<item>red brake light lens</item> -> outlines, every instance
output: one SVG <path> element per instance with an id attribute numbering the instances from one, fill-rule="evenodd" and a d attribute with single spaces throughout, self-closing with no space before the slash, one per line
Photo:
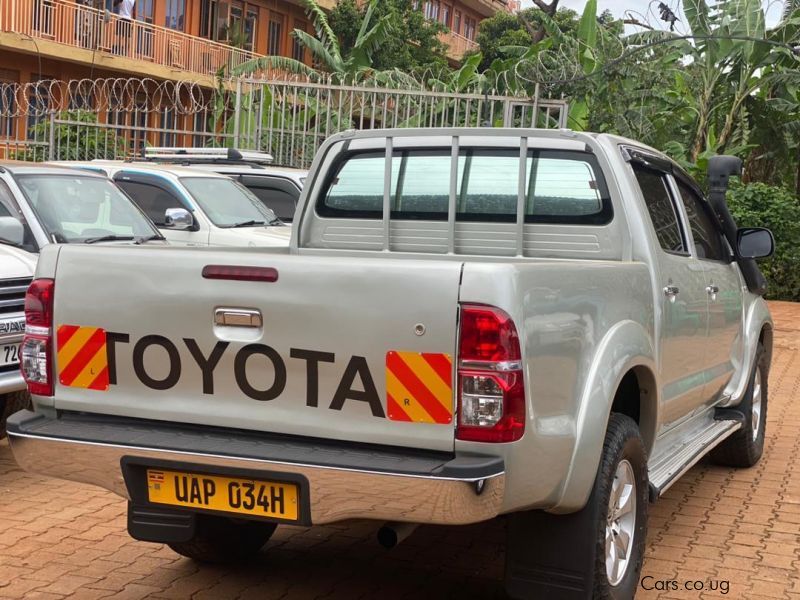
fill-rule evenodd
<path id="1" fill-rule="evenodd" d="M 480 361 L 498 361 L 521 360 L 519 341 L 514 323 L 508 315 L 502 311 L 493 307 L 474 305 L 462 306 L 459 356 L 461 360 Z"/>
<path id="2" fill-rule="evenodd" d="M 279 276 L 277 269 L 269 267 L 257 267 L 226 265 L 208 265 L 203 268 L 202 273 L 203 278 L 210 279 L 259 282 L 266 282 L 271 283 L 277 281 Z"/>
<path id="3" fill-rule="evenodd" d="M 26 293 L 24 306 L 26 321 L 26 326 L 41 327 L 48 328 L 52 327 L 53 315 L 53 302 L 54 280 L 50 279 L 35 279 L 30 285 Z"/>

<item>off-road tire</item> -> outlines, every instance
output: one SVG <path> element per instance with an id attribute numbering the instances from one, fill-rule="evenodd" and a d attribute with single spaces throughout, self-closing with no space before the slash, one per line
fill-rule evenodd
<path id="1" fill-rule="evenodd" d="M 171 549 L 181 555 L 200 562 L 221 564 L 241 562 L 257 554 L 270 538 L 278 526 L 274 523 L 234 519 L 205 515 L 197 515 L 196 532 L 192 541 L 168 544 Z"/>
<path id="2" fill-rule="evenodd" d="M 26 409 L 30 410 L 32 407 L 30 394 L 26 390 L 6 394 L 0 397 L 0 440 L 6 436 L 6 421 L 9 416 L 21 410 Z"/>
<path id="3" fill-rule="evenodd" d="M 589 503 L 597 503 L 599 517 L 595 533 L 596 553 L 594 576 L 593 599 L 615 600 L 630 599 L 635 595 L 638 585 L 645 551 L 648 505 L 648 480 L 646 451 L 637 425 L 631 418 L 621 414 L 611 413 L 603 449 L 601 460 Z M 631 465 L 636 486 L 635 527 L 630 558 L 624 575 L 617 585 L 611 585 L 606 571 L 606 547 L 605 534 L 609 500 L 617 467 L 623 460 L 627 460 Z"/>
<path id="4" fill-rule="evenodd" d="M 743 427 L 729 437 L 713 450 L 710 455 L 711 460 L 718 465 L 740 468 L 749 468 L 758 463 L 763 453 L 765 438 L 768 401 L 768 367 L 763 346 L 759 344 L 756 354 L 754 367 L 752 371 L 746 392 L 742 401 L 736 408 L 744 415 Z M 760 375 L 761 405 L 757 438 L 753 438 L 753 406 L 754 390 L 757 371 Z"/>

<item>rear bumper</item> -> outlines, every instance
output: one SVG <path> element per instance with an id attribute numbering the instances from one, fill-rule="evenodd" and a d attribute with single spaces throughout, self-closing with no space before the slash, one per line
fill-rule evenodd
<path id="1" fill-rule="evenodd" d="M 26 389 L 26 384 L 18 366 L 15 367 L 6 371 L 0 372 L 0 394 L 5 394 L 20 391 Z"/>
<path id="2" fill-rule="evenodd" d="M 207 472 L 214 467 L 264 473 L 269 478 L 284 476 L 304 478 L 308 483 L 308 512 L 301 520 L 306 524 L 321 524 L 355 518 L 437 524 L 467 524 L 491 519 L 499 513 L 505 490 L 504 464 L 501 458 L 474 455 L 462 456 L 336 443 L 327 441 L 185 426 L 147 421 L 66 413 L 57 419 L 23 410 L 10 417 L 7 430 L 12 450 L 18 463 L 25 469 L 53 477 L 98 485 L 130 500 L 121 465 L 132 461 L 140 464 L 174 462 L 189 470 L 194 466 Z"/>

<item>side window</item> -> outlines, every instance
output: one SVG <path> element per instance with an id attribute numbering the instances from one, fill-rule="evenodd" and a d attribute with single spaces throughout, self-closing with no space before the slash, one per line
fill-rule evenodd
<path id="1" fill-rule="evenodd" d="M 126 192 L 157 226 L 165 226 L 165 213 L 168 208 L 184 208 L 184 206 L 176 196 L 156 186 L 142 183 L 121 180 L 116 182 L 118 186 Z"/>
<path id="2" fill-rule="evenodd" d="M 726 260 L 728 256 L 727 249 L 708 207 L 695 191 L 681 181 L 676 181 L 687 213 L 687 214 L 695 245 L 698 258 L 710 260 Z"/>
<path id="3" fill-rule="evenodd" d="M 657 238 L 663 250 L 672 253 L 688 253 L 680 227 L 674 204 L 671 198 L 665 177 L 662 173 L 637 165 L 633 165 L 633 169 L 641 190 L 650 217 L 656 233 Z"/>

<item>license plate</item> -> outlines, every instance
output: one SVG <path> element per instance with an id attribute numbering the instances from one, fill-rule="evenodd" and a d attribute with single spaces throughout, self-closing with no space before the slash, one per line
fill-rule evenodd
<path id="1" fill-rule="evenodd" d="M 169 505 L 280 519 L 290 521 L 298 521 L 298 486 L 293 484 L 233 477 L 187 473 L 165 470 L 147 469 L 148 498 L 150 502 Z"/>
<path id="2" fill-rule="evenodd" d="M 14 365 L 19 363 L 19 345 L 13 344 L 15 345 L 5 345 L 0 348 L 0 366 Z"/>

